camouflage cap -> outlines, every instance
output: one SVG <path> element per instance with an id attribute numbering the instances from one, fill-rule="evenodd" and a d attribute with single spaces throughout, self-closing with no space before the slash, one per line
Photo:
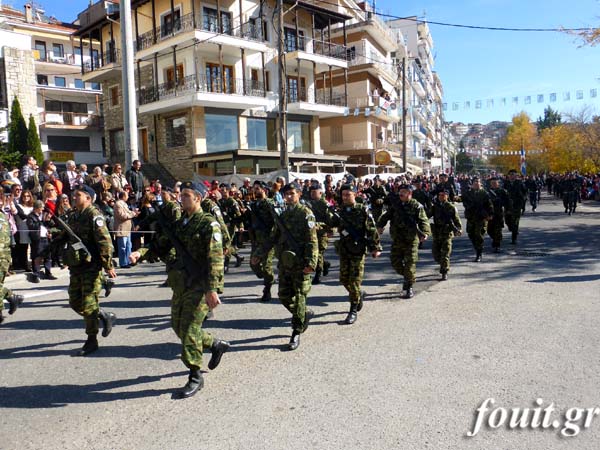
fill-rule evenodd
<path id="1" fill-rule="evenodd" d="M 189 189 L 194 191 L 201 196 L 204 196 L 207 192 L 207 187 L 202 183 L 198 183 L 190 181 L 186 181 L 182 183 L 181 182 L 180 188 L 182 192 L 184 188 L 185 189 Z"/>

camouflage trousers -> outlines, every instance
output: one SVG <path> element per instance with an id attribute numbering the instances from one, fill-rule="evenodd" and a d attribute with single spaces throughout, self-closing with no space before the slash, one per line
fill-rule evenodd
<path id="1" fill-rule="evenodd" d="M 212 346 L 214 337 L 201 328 L 209 310 L 204 297 L 206 293 L 200 289 L 187 289 L 185 285 L 185 274 L 179 271 L 171 270 L 168 274 L 168 283 L 173 292 L 171 303 L 171 324 L 174 331 L 182 343 L 181 354 L 181 359 L 187 368 L 199 371 L 202 365 L 203 350 Z"/>
<path id="2" fill-rule="evenodd" d="M 484 238 L 487 230 L 487 221 L 483 220 L 467 220 L 467 232 L 468 236 L 471 241 L 474 248 L 477 252 L 483 251 Z"/>
<path id="3" fill-rule="evenodd" d="M 376 224 L 381 216 L 382 216 L 383 212 L 383 205 L 380 206 L 376 205 L 372 205 L 371 208 L 371 213 L 375 222 Z"/>
<path id="4" fill-rule="evenodd" d="M 328 237 L 326 233 L 321 234 L 320 232 L 318 235 L 318 257 L 316 270 L 322 270 L 324 266 L 324 255 L 328 245 Z"/>
<path id="5" fill-rule="evenodd" d="M 231 238 L 231 241 L 229 246 L 228 247 L 229 252 L 228 252 L 227 256 L 236 256 L 237 254 L 238 249 L 235 244 L 236 242 L 235 235 L 237 226 L 233 224 L 227 224 L 227 226 L 228 232 Z"/>
<path id="6" fill-rule="evenodd" d="M 102 284 L 103 277 L 101 271 L 92 271 L 79 274 L 71 273 L 68 291 L 70 307 L 78 314 L 84 318 L 87 335 L 97 335 L 99 330 L 99 301 L 98 299 Z"/>
<path id="7" fill-rule="evenodd" d="M 447 273 L 450 268 L 450 258 L 452 250 L 452 236 L 449 234 L 434 234 L 432 244 L 432 252 L 434 260 L 440 265 L 440 273 Z"/>
<path id="8" fill-rule="evenodd" d="M 506 225 L 507 225 L 509 231 L 514 234 L 518 234 L 519 230 L 519 225 L 521 214 L 521 210 L 513 210 L 505 214 Z"/>
<path id="9" fill-rule="evenodd" d="M 492 240 L 492 248 L 500 248 L 502 239 L 502 231 L 504 227 L 504 224 L 502 220 L 499 220 L 494 217 L 494 219 L 488 222 L 487 233 Z"/>
<path id="10" fill-rule="evenodd" d="M 354 256 L 340 255 L 340 275 L 339 282 L 345 287 L 349 294 L 349 299 L 351 304 L 359 304 L 360 300 L 361 288 L 364 272 L 365 256 L 359 257 Z"/>
<path id="11" fill-rule="evenodd" d="M 5 299 L 9 297 L 12 293 L 8 288 L 4 287 L 4 283 L 6 275 L 6 271 L 0 271 L 0 310 L 1 312 L 4 308 L 3 304 Z"/>
<path id="12" fill-rule="evenodd" d="M 273 259 L 274 255 L 274 249 L 272 249 L 267 253 L 266 257 L 260 258 L 259 264 L 250 264 L 250 266 L 255 275 L 260 279 L 263 279 L 265 285 L 272 285 L 274 282 Z M 251 259 L 257 256 L 258 250 L 262 247 L 262 242 L 253 241 L 251 251 Z"/>
<path id="13" fill-rule="evenodd" d="M 392 265 L 396 272 L 404 277 L 404 282 L 413 285 L 416 279 L 416 264 L 418 260 L 418 247 L 419 241 L 416 237 L 413 241 L 403 240 L 395 240 L 392 242 L 390 258 Z"/>
<path id="14" fill-rule="evenodd" d="M 303 274 L 302 269 L 289 270 L 285 269 L 279 265 L 279 278 L 278 295 L 281 303 L 292 315 L 292 329 L 300 333 L 304 332 L 306 308 L 306 300 L 311 288 L 311 276 Z"/>

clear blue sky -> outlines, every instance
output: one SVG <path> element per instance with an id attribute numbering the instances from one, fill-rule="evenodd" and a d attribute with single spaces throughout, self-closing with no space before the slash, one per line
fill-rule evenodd
<path id="1" fill-rule="evenodd" d="M 573 37 L 559 33 L 533 33 L 472 30 L 430 25 L 435 46 L 436 68 L 444 84 L 447 120 L 486 123 L 493 120 L 510 120 L 514 113 L 525 109 L 535 120 L 548 104 L 562 112 L 576 112 L 588 104 L 600 115 L 600 46 L 580 48 Z M 417 15 L 432 21 L 511 28 L 544 28 L 600 26 L 600 0 L 377 0 L 377 10 L 399 16 Z M 38 1 L 45 7 L 48 14 L 65 21 L 73 21 L 79 11 L 87 8 L 88 0 L 62 0 Z M 576 90 L 584 90 L 584 100 L 576 100 Z M 557 102 L 549 103 L 548 95 L 557 92 Z M 590 99 L 590 89 L 598 89 L 597 99 Z M 474 103 L 481 99 L 483 108 L 476 111 Z M 565 92 L 570 92 L 571 98 L 569 102 L 562 101 Z M 524 104 L 524 96 L 532 96 L 531 105 Z M 518 107 L 512 104 L 512 97 L 519 97 Z M 537 97 L 544 94 L 544 103 L 537 103 Z M 460 104 L 457 112 L 451 109 L 454 102 Z M 494 99 L 494 107 L 487 107 L 488 99 Z M 471 102 L 470 110 L 463 107 L 466 100 Z M 500 103 L 502 98 L 508 99 L 505 108 Z M 13 4 L 20 6 L 25 0 Z"/>

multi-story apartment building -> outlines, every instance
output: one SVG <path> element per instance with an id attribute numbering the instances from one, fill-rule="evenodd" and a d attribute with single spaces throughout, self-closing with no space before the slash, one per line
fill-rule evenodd
<path id="1" fill-rule="evenodd" d="M 43 11 L 34 11 L 29 3 L 22 12 L 5 6 L 0 9 L 0 19 L 3 30 L 12 33 L 18 39 L 2 40 L 3 68 L 5 79 L 13 79 L 7 84 L 5 104 L 8 108 L 14 96 L 19 97 L 25 117 L 32 113 L 39 127 L 39 132 L 45 157 L 61 162 L 72 159 L 80 163 L 94 164 L 104 162 L 100 85 L 96 83 L 84 83 L 81 74 L 81 67 L 90 62 L 90 57 L 82 56 L 81 49 L 73 38 L 76 26 L 63 23 L 43 15 Z M 8 84 L 12 86 L 9 91 Z"/>
<path id="2" fill-rule="evenodd" d="M 140 157 L 146 162 L 159 163 L 177 178 L 189 178 L 195 173 L 210 175 L 263 173 L 278 169 L 280 165 L 276 136 L 280 126 L 277 113 L 279 103 L 277 18 L 274 1 L 241 0 L 237 2 L 218 0 L 133 0 L 131 4 L 134 35 Z M 286 10 L 283 30 L 287 108 L 287 148 L 292 168 L 297 168 L 342 165 L 347 158 L 323 154 L 320 138 L 320 119 L 345 114 L 348 95 L 346 86 L 334 86 L 333 70 L 349 68 L 346 42 L 334 42 L 331 35 L 336 27 L 343 27 L 352 17 L 343 4 L 336 6 L 299 1 L 283 0 Z M 121 34 L 118 22 L 118 2 L 102 1 L 91 6 L 79 15 L 81 29 L 76 33 L 81 43 L 90 42 L 90 54 L 97 50 L 98 58 L 83 66 L 83 81 L 102 83 L 105 96 L 106 143 L 111 160 L 125 160 L 121 72 Z"/>
<path id="3" fill-rule="evenodd" d="M 398 94 L 399 78 L 398 64 L 392 57 L 392 52 L 400 53 L 398 49 L 404 38 L 393 32 L 373 11 L 367 3 L 358 3 L 363 12 L 357 21 L 346 26 L 346 38 L 348 50 L 348 75 L 340 70 L 334 71 L 333 78 L 334 90 L 346 85 L 348 92 L 348 108 L 344 117 L 334 117 L 321 120 L 321 143 L 327 154 L 342 154 L 348 156 L 348 168 L 358 176 L 377 169 L 377 153 L 384 150 L 390 153 L 392 160 L 388 162 L 389 170 L 402 160 L 396 145 L 399 137 L 397 125 L 401 118 L 400 98 Z M 333 34 L 335 42 L 342 42 L 344 36 L 341 29 Z"/>

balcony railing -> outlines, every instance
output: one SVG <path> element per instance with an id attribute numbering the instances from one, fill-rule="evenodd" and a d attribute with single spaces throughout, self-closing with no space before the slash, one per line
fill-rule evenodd
<path id="1" fill-rule="evenodd" d="M 345 46 L 328 41 L 313 40 L 305 37 L 300 37 L 296 40 L 295 36 L 291 36 L 287 35 L 285 39 L 285 52 L 293 52 L 298 50 L 342 60 L 346 61 L 349 59 L 348 50 Z"/>
<path id="2" fill-rule="evenodd" d="M 287 99 L 288 103 L 306 102 L 315 104 L 345 107 L 345 95 L 342 93 L 334 91 L 332 94 L 328 89 L 322 90 L 315 90 L 311 88 L 299 88 L 289 87 L 287 94 Z"/>
<path id="3" fill-rule="evenodd" d="M 202 76 L 190 75 L 176 81 L 172 81 L 160 84 L 155 87 L 148 88 L 138 91 L 139 104 L 143 105 L 188 94 L 197 93 L 207 93 L 228 94 L 246 96 L 262 97 L 266 94 L 263 83 L 255 80 L 247 79 L 224 79 Z"/>
<path id="4" fill-rule="evenodd" d="M 36 61 L 43 62 L 60 64 L 69 65 L 77 65 L 75 55 L 71 54 L 61 57 L 57 57 L 48 55 L 44 56 L 36 56 L 35 59 Z"/>
<path id="5" fill-rule="evenodd" d="M 348 58 L 349 66 L 354 66 L 370 64 L 376 65 L 378 70 L 384 72 L 392 79 L 396 80 L 398 77 L 398 70 L 391 60 L 387 60 L 380 55 L 372 51 L 368 52 L 368 51 L 364 43 L 357 45 L 353 45 L 348 51 Z"/>
<path id="6" fill-rule="evenodd" d="M 66 112 L 57 112 L 47 111 L 42 113 L 43 124 L 46 125 L 82 126 L 87 127 L 101 127 L 103 124 L 102 117 L 97 114 Z"/>
<path id="7" fill-rule="evenodd" d="M 92 67 L 92 61 L 85 61 L 83 67 L 85 72 L 90 72 L 104 67 L 110 64 L 121 64 L 121 53 L 119 48 L 115 48 L 111 50 L 104 53 L 102 58 L 98 58 L 93 60 L 93 70 Z"/>
<path id="8" fill-rule="evenodd" d="M 262 23 L 260 19 L 256 19 L 252 21 L 241 23 L 239 19 L 230 19 L 226 16 L 222 16 L 220 27 L 216 16 L 197 13 L 194 20 L 194 15 L 191 13 L 183 16 L 168 24 L 164 24 L 156 28 L 156 40 L 154 30 L 148 31 L 139 36 L 136 45 L 138 51 L 145 50 L 158 43 L 181 33 L 192 31 L 195 29 L 257 41 L 265 41 L 264 37 Z"/>

